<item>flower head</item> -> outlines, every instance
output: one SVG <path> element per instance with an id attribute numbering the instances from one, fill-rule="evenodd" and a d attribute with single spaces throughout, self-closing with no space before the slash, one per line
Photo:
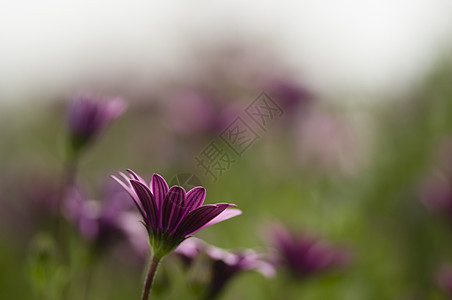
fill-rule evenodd
<path id="1" fill-rule="evenodd" d="M 183 242 L 174 252 L 181 257 L 186 265 L 190 265 L 199 257 L 203 255 L 208 258 L 209 264 L 210 281 L 209 279 L 206 292 L 208 300 L 216 297 L 230 280 L 236 275 L 244 271 L 251 270 L 256 271 L 269 278 L 274 276 L 276 272 L 272 264 L 265 260 L 263 256 L 250 249 L 233 251 L 224 250 L 208 244 L 199 239 L 193 238 Z"/>
<path id="2" fill-rule="evenodd" d="M 324 241 L 306 235 L 302 233 L 297 233 L 289 232 L 285 227 L 277 227 L 273 229 L 272 237 L 273 243 L 277 250 L 277 255 L 275 261 L 276 265 L 282 266 L 289 270 L 292 275 L 297 278 L 304 278 L 326 270 L 338 268 L 348 264 L 350 256 L 348 252 L 343 251 L 336 248 Z"/>
<path id="3" fill-rule="evenodd" d="M 84 94 L 75 97 L 69 107 L 68 114 L 68 120 L 69 130 L 71 137 L 71 143 L 74 150 L 78 151 L 90 142 L 113 120 L 122 114 L 126 110 L 126 105 L 123 99 L 119 98 L 114 98 L 108 99 L 103 97 L 95 96 L 91 94 Z"/>
<path id="4" fill-rule="evenodd" d="M 150 245 L 154 256 L 161 258 L 171 252 L 175 248 L 184 240 L 196 232 L 204 228 L 235 216 L 241 214 L 241 210 L 231 208 L 237 205 L 224 203 L 203 205 L 207 191 L 202 187 L 196 187 L 187 192 L 180 186 L 174 186 L 169 188 L 165 180 L 159 174 L 154 174 L 149 185 L 139 176 L 129 169 L 130 178 L 121 172 L 120 174 L 125 181 L 125 183 L 113 175 L 112 177 L 116 180 L 128 191 L 135 203 L 142 217 L 144 225 L 148 232 Z"/>

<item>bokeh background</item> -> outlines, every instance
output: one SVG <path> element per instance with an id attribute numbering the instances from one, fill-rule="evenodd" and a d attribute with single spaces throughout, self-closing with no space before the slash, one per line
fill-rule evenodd
<path id="1" fill-rule="evenodd" d="M 68 220 L 66 239 L 70 254 L 66 265 L 59 265 L 56 254 L 52 201 L 61 179 L 68 139 L 67 106 L 74 95 L 84 92 L 125 98 L 129 109 L 106 129 L 80 159 L 76 182 L 88 199 L 101 203 L 116 187 L 109 176 L 129 168 L 149 179 L 155 171 L 169 180 L 181 173 L 195 174 L 207 189 L 207 203 L 227 202 L 237 204 L 244 214 L 196 234 L 213 245 L 228 249 L 250 248 L 271 252 L 268 238 L 271 224 L 282 224 L 348 250 L 351 258 L 346 267 L 294 279 L 281 270 L 273 280 L 252 271 L 236 275 L 221 295 L 221 299 L 446 299 L 452 297 L 452 83 L 452 5 L 448 0 L 376 1 L 301 1 L 297 3 L 270 1 L 187 2 L 155 3 L 144 1 L 11 1 L 0 4 L 0 299 L 61 299 L 60 286 L 67 286 L 63 299 L 137 299 L 146 267 L 145 258 L 123 235 L 91 257 L 92 241 Z M 283 114 L 258 133 L 259 137 L 215 183 L 196 163 L 195 157 L 264 91 L 281 107 Z M 197 299 L 196 285 L 175 258 L 168 257 L 158 274 L 153 292 L 158 299 L 179 299 L 183 296 Z"/>

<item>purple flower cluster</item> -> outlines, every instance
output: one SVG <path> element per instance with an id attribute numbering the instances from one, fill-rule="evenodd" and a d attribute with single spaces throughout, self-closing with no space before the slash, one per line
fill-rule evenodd
<path id="1" fill-rule="evenodd" d="M 249 270 L 257 271 L 267 277 L 274 277 L 277 267 L 287 268 L 296 278 L 304 278 L 324 271 L 341 267 L 349 263 L 349 254 L 332 246 L 321 240 L 309 237 L 303 234 L 295 234 L 282 227 L 274 228 L 271 241 L 277 251 L 265 254 L 260 254 L 251 249 L 229 251 L 215 247 L 195 238 L 187 239 L 200 230 L 241 214 L 234 204 L 222 203 L 204 205 L 207 190 L 201 186 L 195 187 L 187 192 L 180 186 L 169 187 L 164 178 L 154 173 L 149 183 L 130 169 L 127 175 L 120 172 L 118 176 L 112 176 L 126 192 L 108 193 L 103 202 L 90 201 L 72 184 L 68 186 L 64 204 L 66 216 L 79 230 L 83 237 L 100 247 L 108 245 L 119 237 L 126 237 L 140 249 L 151 249 L 152 255 L 143 293 L 142 299 L 148 299 L 154 278 L 161 259 L 173 251 L 183 260 L 187 267 L 193 267 L 201 257 L 208 260 L 208 281 L 204 287 L 204 295 L 206 299 L 214 299 L 236 275 Z M 123 113 L 126 107 L 121 98 L 107 99 L 87 94 L 75 98 L 69 110 L 69 119 L 70 139 L 74 157 L 87 145 L 94 140 L 111 121 Z M 189 112 L 182 111 L 180 115 L 174 122 L 181 122 L 179 127 L 191 131 L 186 125 L 189 120 L 192 124 L 195 132 L 205 127 L 216 127 L 215 109 L 205 99 L 194 93 L 188 93 L 183 97 L 197 109 Z M 291 109 L 310 97 L 306 91 L 287 81 L 272 81 L 269 87 L 286 108 Z M 145 236 L 135 225 L 131 226 L 130 218 L 136 224 L 137 213 L 131 212 L 124 196 L 131 197 L 141 218 L 148 237 L 146 241 L 140 238 Z"/>

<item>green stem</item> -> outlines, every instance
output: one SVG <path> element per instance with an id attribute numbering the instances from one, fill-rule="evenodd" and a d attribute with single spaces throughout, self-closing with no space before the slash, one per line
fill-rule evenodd
<path id="1" fill-rule="evenodd" d="M 161 260 L 161 259 L 153 255 L 151 258 L 149 269 L 146 277 L 145 284 L 142 295 L 142 300 L 148 300 L 157 269 Z"/>
<path id="2" fill-rule="evenodd" d="M 65 219 L 62 212 L 64 205 L 64 200 L 69 190 L 74 184 L 76 176 L 77 170 L 78 161 L 78 157 L 74 155 L 69 155 L 64 165 L 62 174 L 60 179 L 61 181 L 57 194 L 54 227 L 54 233 L 58 242 L 60 250 L 64 253 L 66 249 L 64 249 L 65 238 L 64 236 L 65 234 L 64 229 Z"/>
<path id="3" fill-rule="evenodd" d="M 96 260 L 97 256 L 95 252 L 93 251 L 91 247 L 90 247 L 87 259 L 85 262 L 86 263 L 85 267 L 86 267 L 85 271 L 84 298 L 82 299 L 88 300 L 89 298 L 91 288 L 95 270 L 96 270 Z"/>

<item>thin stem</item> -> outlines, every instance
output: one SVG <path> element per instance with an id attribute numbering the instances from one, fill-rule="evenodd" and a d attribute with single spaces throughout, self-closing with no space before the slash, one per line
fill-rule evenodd
<path id="1" fill-rule="evenodd" d="M 68 156 L 64 165 L 61 177 L 61 183 L 57 192 L 57 195 L 55 209 L 56 207 L 55 213 L 56 212 L 54 224 L 54 232 L 60 248 L 60 251 L 65 252 L 64 245 L 65 241 L 64 232 L 64 228 L 63 228 L 65 221 L 62 211 L 64 204 L 64 200 L 67 195 L 68 191 L 74 184 L 76 176 L 77 170 L 78 161 L 78 157 L 74 155 L 68 155 Z"/>
<path id="2" fill-rule="evenodd" d="M 92 247 L 90 247 L 87 259 L 85 262 L 86 263 L 85 268 L 86 266 L 85 274 L 84 299 L 87 300 L 89 299 L 89 296 L 92 284 L 93 279 L 96 269 L 97 264 L 95 263 L 97 262 L 96 258 L 98 258 Z"/>
<path id="3" fill-rule="evenodd" d="M 148 300 L 157 269 L 161 260 L 161 259 L 153 255 L 151 258 L 149 269 L 146 278 L 145 284 L 142 295 L 142 300 Z"/>

